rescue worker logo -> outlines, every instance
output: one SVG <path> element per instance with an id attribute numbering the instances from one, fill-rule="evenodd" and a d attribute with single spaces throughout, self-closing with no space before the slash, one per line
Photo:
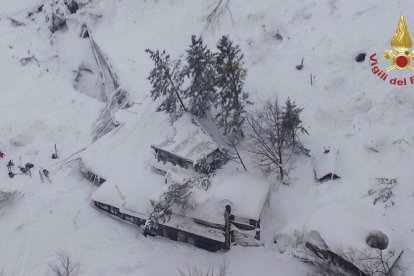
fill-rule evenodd
<path id="1" fill-rule="evenodd" d="M 412 42 L 407 24 L 404 15 L 402 14 L 399 20 L 396 32 L 391 41 L 391 46 L 394 50 L 384 50 L 384 59 L 392 64 L 386 68 L 386 71 L 389 72 L 394 69 L 402 70 L 409 69 L 414 71 L 414 67 L 411 63 L 414 57 L 414 51 L 411 50 L 412 46 Z"/>

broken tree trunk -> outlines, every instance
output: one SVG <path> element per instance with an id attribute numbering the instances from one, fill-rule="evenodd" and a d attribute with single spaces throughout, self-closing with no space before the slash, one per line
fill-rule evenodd
<path id="1" fill-rule="evenodd" d="M 52 155 L 52 159 L 58 159 L 58 153 L 56 144 L 54 144 L 54 151 L 55 151 Z"/>
<path id="2" fill-rule="evenodd" d="M 44 179 L 41 171 L 39 169 L 38 173 L 39 171 L 39 175 L 40 177 L 41 183 L 44 183 Z"/>
<path id="3" fill-rule="evenodd" d="M 307 248 L 311 251 L 319 258 L 327 261 L 334 266 L 335 266 L 342 269 L 342 270 L 350 275 L 355 276 L 370 276 L 364 272 L 352 263 L 348 261 L 342 257 L 333 252 L 329 250 L 322 249 L 312 244 L 313 243 L 306 242 L 306 248 Z"/>
<path id="4" fill-rule="evenodd" d="M 235 151 L 243 167 L 246 172 L 247 172 L 247 169 L 238 151 L 236 146 L 234 146 Z"/>
<path id="5" fill-rule="evenodd" d="M 225 240 L 224 249 L 230 249 L 231 235 L 231 225 L 230 221 L 231 207 L 230 205 L 226 205 L 224 214 L 225 222 L 225 234 L 224 232 Z"/>

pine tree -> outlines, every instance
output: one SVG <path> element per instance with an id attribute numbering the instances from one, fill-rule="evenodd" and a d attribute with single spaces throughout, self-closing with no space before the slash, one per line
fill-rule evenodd
<path id="1" fill-rule="evenodd" d="M 302 133 L 308 134 L 308 131 L 304 128 L 300 119 L 300 115 L 304 108 L 298 108 L 293 100 L 293 102 L 288 98 L 285 103 L 283 119 L 283 128 L 289 140 L 291 146 L 293 150 L 300 153 L 309 154 L 309 150 L 304 147 L 299 139 L 298 134 L 298 130 Z"/>
<path id="2" fill-rule="evenodd" d="M 222 36 L 217 47 L 219 51 L 216 60 L 217 82 L 216 82 L 218 90 L 218 106 L 220 107 L 220 111 L 216 118 L 217 118 L 219 126 L 224 128 L 224 135 L 229 136 L 231 144 L 235 145 L 242 134 L 241 128 L 246 118 L 245 104 L 247 103 L 248 95 L 243 89 L 245 79 L 247 70 L 243 68 L 243 55 L 238 45 L 233 45 L 233 43 L 228 36 Z"/>
<path id="3" fill-rule="evenodd" d="M 172 214 L 171 207 L 176 206 L 185 211 L 189 206 L 188 200 L 191 193 L 192 183 L 188 181 L 184 183 L 174 183 L 169 187 L 167 191 L 162 194 L 159 201 L 155 202 L 153 205 L 153 210 L 147 219 L 145 227 L 148 232 L 153 228 L 155 228 L 159 223 L 163 223 L 169 220 Z"/>
<path id="4" fill-rule="evenodd" d="M 150 73 L 148 79 L 152 85 L 151 96 L 154 101 L 159 98 L 163 98 L 158 110 L 159 111 L 164 111 L 173 116 L 177 116 L 182 110 L 186 111 L 186 109 L 179 93 L 184 80 L 180 67 L 181 65 L 180 61 L 171 62 L 169 54 L 168 56 L 165 51 L 160 52 L 147 49 L 146 51 L 150 56 L 154 63 L 154 67 Z"/>
<path id="5" fill-rule="evenodd" d="M 215 79 L 214 56 L 204 43 L 201 37 L 197 39 L 194 35 L 191 37 L 192 42 L 189 49 L 187 51 L 187 58 L 186 56 L 187 65 L 184 70 L 185 75 L 190 78 L 190 85 L 185 91 L 186 98 L 189 98 L 189 111 L 196 116 L 203 117 L 207 111 L 211 108 L 211 103 L 214 102 L 216 92 L 215 89 Z"/>
<path id="6" fill-rule="evenodd" d="M 205 176 L 200 178 L 189 178 L 181 182 L 173 182 L 168 188 L 168 190 L 163 193 L 158 201 L 153 203 L 153 209 L 148 218 L 145 225 L 146 233 L 151 233 L 151 229 L 156 228 L 159 223 L 164 223 L 170 219 L 172 214 L 172 208 L 174 207 L 180 212 L 184 212 L 189 209 L 194 208 L 193 204 L 190 199 L 190 195 L 191 195 L 194 189 L 198 189 L 206 191 L 210 188 L 211 184 L 209 176 Z"/>

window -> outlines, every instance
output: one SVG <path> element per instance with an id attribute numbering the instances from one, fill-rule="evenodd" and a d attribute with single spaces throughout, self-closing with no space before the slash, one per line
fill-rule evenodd
<path id="1" fill-rule="evenodd" d="M 113 215 L 118 215 L 119 211 L 119 209 L 115 207 L 112 207 L 111 205 L 110 209 L 110 213 L 115 214 Z"/>

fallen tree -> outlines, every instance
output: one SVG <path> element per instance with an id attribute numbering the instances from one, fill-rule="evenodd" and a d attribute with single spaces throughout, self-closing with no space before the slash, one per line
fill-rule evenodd
<path id="1" fill-rule="evenodd" d="M 315 256 L 321 260 L 326 261 L 326 267 L 322 269 L 329 271 L 335 271 L 339 273 L 343 272 L 344 275 L 361 276 L 370 276 L 364 272 L 352 263 L 335 253 L 331 251 L 326 249 L 322 249 L 313 244 L 309 242 L 306 242 L 305 247 L 315 254 Z M 321 262 L 320 264 L 316 259 L 316 264 L 321 267 Z"/>
<path id="2" fill-rule="evenodd" d="M 371 248 L 363 250 L 350 249 L 346 251 L 344 250 L 338 250 L 338 252 L 334 252 L 326 248 L 321 248 L 310 242 L 306 242 L 305 246 L 309 251 L 307 258 L 301 258 L 303 261 L 314 265 L 316 275 L 324 275 L 328 276 L 332 275 L 339 276 L 390 276 L 401 275 L 396 273 L 402 271 L 398 264 L 399 261 L 403 253 L 403 251 L 396 255 L 395 251 L 386 251 L 378 249 L 371 249 Z"/>

